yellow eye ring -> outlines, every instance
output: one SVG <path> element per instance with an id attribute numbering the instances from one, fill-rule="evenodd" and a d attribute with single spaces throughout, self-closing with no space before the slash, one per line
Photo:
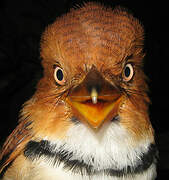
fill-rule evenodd
<path id="1" fill-rule="evenodd" d="M 64 75 L 63 70 L 63 69 L 57 66 L 54 71 L 54 78 L 57 84 L 62 85 L 66 84 L 65 83 Z"/>
<path id="2" fill-rule="evenodd" d="M 132 79 L 134 74 L 134 70 L 132 64 L 129 63 L 125 65 L 123 72 L 123 80 L 127 82 L 131 80 Z"/>

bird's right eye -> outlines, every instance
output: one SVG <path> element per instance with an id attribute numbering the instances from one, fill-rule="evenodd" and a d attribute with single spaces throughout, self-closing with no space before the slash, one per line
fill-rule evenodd
<path id="1" fill-rule="evenodd" d="M 123 80 L 127 82 L 131 80 L 132 79 L 134 74 L 134 70 L 132 64 L 128 63 L 125 67 L 123 71 Z"/>
<path id="2" fill-rule="evenodd" d="M 57 84 L 62 85 L 66 84 L 65 83 L 64 75 L 63 70 L 63 69 L 57 66 L 56 65 L 54 72 L 54 78 Z"/>

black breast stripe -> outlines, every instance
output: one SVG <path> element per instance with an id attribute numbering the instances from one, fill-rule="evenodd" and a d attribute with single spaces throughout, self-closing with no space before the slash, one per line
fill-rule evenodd
<path id="1" fill-rule="evenodd" d="M 71 160 L 72 155 L 73 157 L 73 152 L 69 152 L 65 150 L 64 150 L 63 146 L 56 150 L 56 145 L 51 145 L 50 141 L 45 140 L 43 140 L 39 142 L 33 141 L 29 141 L 26 146 L 24 152 L 25 157 L 26 157 L 33 161 L 34 160 L 38 159 L 43 156 L 44 157 L 48 158 L 50 161 L 51 157 L 53 161 L 53 166 L 58 166 L 62 161 L 64 164 L 64 168 L 70 170 L 75 173 L 93 175 L 104 173 L 110 176 L 114 176 L 119 177 L 130 174 L 136 174 L 141 173 L 146 170 L 150 167 L 152 163 L 156 163 L 157 155 L 157 149 L 155 144 L 151 144 L 147 153 L 143 153 L 141 157 L 140 156 L 141 161 L 135 166 L 127 166 L 126 168 L 118 170 L 114 169 L 104 169 L 99 171 L 97 170 L 91 165 L 86 164 L 83 160 Z M 94 156 L 90 158 L 94 161 Z"/>

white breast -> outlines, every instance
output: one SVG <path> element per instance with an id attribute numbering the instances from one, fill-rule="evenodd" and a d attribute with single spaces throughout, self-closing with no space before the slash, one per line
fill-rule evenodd
<path id="1" fill-rule="evenodd" d="M 60 167 L 56 168 L 52 168 L 48 166 L 45 166 L 47 165 L 42 163 L 35 167 L 38 168 L 33 170 L 35 171 L 33 176 L 31 176 L 31 180 L 154 180 L 156 176 L 156 170 L 155 165 L 153 165 L 145 172 L 144 173 L 127 177 L 123 177 L 117 178 L 119 177 L 113 177 L 101 175 L 89 177 L 89 176 L 83 176 L 73 174 L 69 171 L 66 171 L 62 169 L 62 164 Z M 29 176 L 28 179 L 22 179 L 25 180 L 30 180 Z M 6 180 L 10 180 L 8 179 L 3 179 Z"/>
<path id="2" fill-rule="evenodd" d="M 82 124 L 74 126 L 67 132 L 67 136 L 65 140 L 61 140 L 55 139 L 51 144 L 56 144 L 56 150 L 61 147 L 66 151 L 73 152 L 73 155 L 70 160 L 75 160 L 77 159 L 89 165 L 91 165 L 98 171 L 104 169 L 111 168 L 119 170 L 124 168 L 128 166 L 135 166 L 136 162 L 137 164 L 142 153 L 146 153 L 151 142 L 150 140 L 145 138 L 139 142 L 135 142 L 131 135 L 122 127 L 118 123 L 106 124 L 99 132 L 94 132 L 89 128 Z M 148 170 L 141 174 L 135 175 L 131 175 L 128 177 L 112 177 L 102 174 L 97 175 L 91 177 L 87 176 L 82 176 L 78 174 L 74 174 L 70 171 L 63 169 L 63 164 L 61 163 L 59 167 L 52 167 L 53 161 L 47 162 L 45 159 L 39 163 L 38 171 L 40 168 L 39 179 L 37 175 L 35 180 L 70 180 L 151 180 L 155 179 L 156 175 L 156 169 L 154 164 L 151 165 Z M 94 161 L 90 158 L 93 157 Z M 42 173 L 43 175 L 43 179 L 42 178 Z"/>
<path id="3" fill-rule="evenodd" d="M 54 152 L 59 150 L 58 149 L 62 147 L 62 149 L 69 152 L 73 152 L 73 156 L 69 160 L 77 160 L 82 161 L 86 164 L 90 165 L 98 172 L 104 169 L 112 168 L 116 170 L 121 170 L 128 166 L 134 166 L 138 163 L 140 158 L 142 154 L 147 152 L 150 144 L 152 143 L 151 140 L 145 137 L 141 142 L 136 142 L 129 132 L 117 123 L 109 123 L 99 130 L 99 132 L 94 132 L 89 128 L 82 124 L 79 124 L 71 127 L 67 133 L 67 137 L 63 140 L 55 139 L 51 139 L 53 140 L 47 138 L 42 140 L 48 140 L 55 149 L 51 150 Z M 53 166 L 55 160 L 43 156 L 38 160 L 31 162 L 31 160 L 27 159 L 31 164 L 31 169 L 29 165 L 29 171 L 27 170 L 28 173 L 20 180 L 84 180 L 154 180 L 156 176 L 156 169 L 155 164 L 152 164 L 147 170 L 142 173 L 134 175 L 130 175 L 126 177 L 114 177 L 106 175 L 102 172 L 92 176 L 85 175 L 75 174 L 73 172 L 63 168 L 63 162 L 58 167 L 57 165 Z M 12 180 L 10 179 L 3 179 L 6 180 Z M 91 159 L 94 158 L 94 160 Z"/>

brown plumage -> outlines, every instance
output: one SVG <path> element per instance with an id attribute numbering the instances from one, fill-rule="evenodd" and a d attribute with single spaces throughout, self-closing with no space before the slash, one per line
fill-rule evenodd
<path id="1" fill-rule="evenodd" d="M 156 152 L 154 142 L 154 134 L 153 129 L 149 120 L 148 111 L 149 98 L 146 93 L 148 89 L 145 80 L 146 78 L 142 69 L 144 56 L 143 49 L 144 31 L 142 26 L 136 18 L 135 18 L 124 9 L 119 7 L 113 9 L 105 7 L 96 3 L 88 3 L 78 9 L 72 9 L 69 13 L 58 18 L 53 24 L 48 26 L 42 36 L 41 43 L 41 50 L 42 64 L 44 68 L 44 76 L 38 83 L 36 92 L 30 100 L 25 103 L 21 113 L 22 118 L 16 128 L 7 139 L 2 149 L 0 156 L 1 162 L 0 167 L 1 173 L 5 179 L 20 180 L 34 179 L 38 180 L 53 179 L 85 179 L 109 179 L 113 177 L 120 179 L 154 179 L 156 175 L 155 170 L 155 156 Z M 88 143 L 87 150 L 83 147 L 86 141 Z M 64 168 L 59 170 L 62 164 Z M 106 160 L 107 155 L 111 156 Z"/>

